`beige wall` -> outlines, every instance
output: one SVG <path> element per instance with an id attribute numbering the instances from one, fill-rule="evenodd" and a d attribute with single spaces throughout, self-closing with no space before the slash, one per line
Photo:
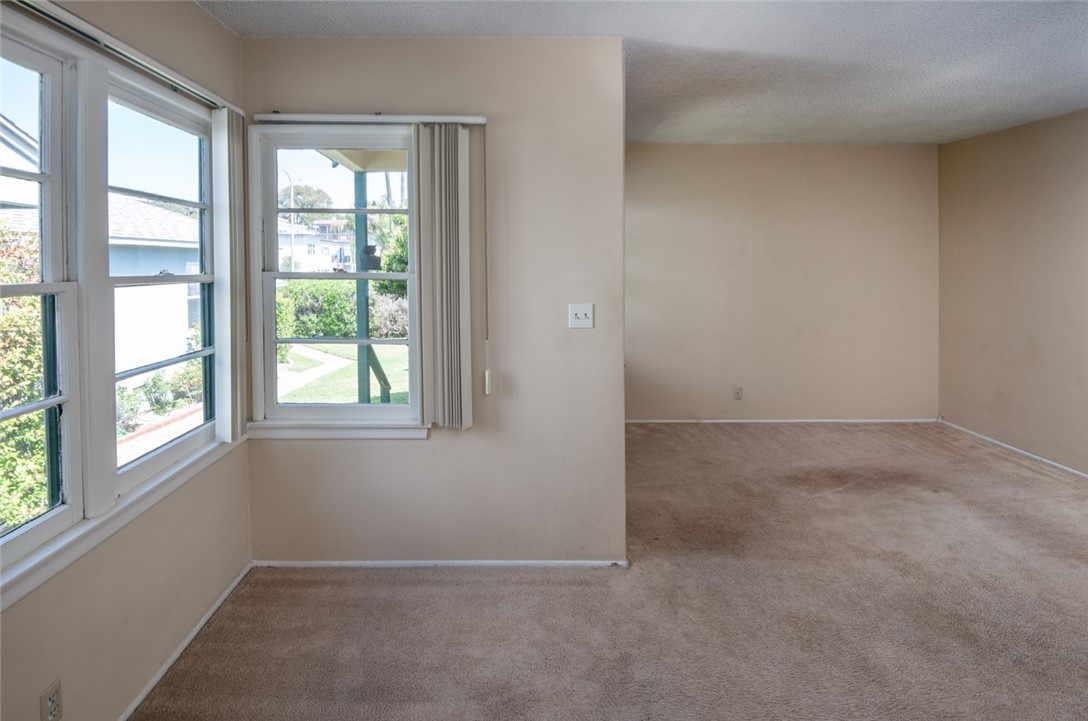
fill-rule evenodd
<path id="1" fill-rule="evenodd" d="M 481 395 L 483 311 L 478 282 L 475 308 L 475 426 L 466 432 L 436 431 L 428 441 L 250 441 L 254 558 L 261 560 L 440 559 L 616 559 L 625 558 L 622 348 L 623 338 L 623 93 L 621 42 L 610 39 L 463 39 L 246 41 L 245 64 L 247 111 L 486 114 L 490 227 L 492 362 L 496 377 L 494 394 Z M 575 331 L 566 329 L 567 303 L 596 303 L 597 329 Z"/>
<path id="2" fill-rule="evenodd" d="M 58 4 L 115 37 L 236 105 L 242 106 L 242 41 L 194 2 L 167 0 L 146 1 L 138 0 L 124 2 L 91 0 L 61 0 Z"/>
<path id="3" fill-rule="evenodd" d="M 38 721 L 38 695 L 55 679 L 61 677 L 66 719 L 116 720 L 250 560 L 246 450 L 239 447 L 2 613 L 0 617 L 0 716 L 6 721 Z"/>
<path id="4" fill-rule="evenodd" d="M 936 148 L 932 146 L 696 145 L 630 145 L 627 149 L 626 234 L 626 386 L 628 419 L 691 419 L 936 418 L 937 412 L 938 245 Z M 743 401 L 732 400 L 732 387 L 743 386 Z"/>
<path id="5" fill-rule="evenodd" d="M 940 147 L 941 317 L 940 410 L 946 420 L 1088 473 L 1088 110 L 946 145 Z"/>

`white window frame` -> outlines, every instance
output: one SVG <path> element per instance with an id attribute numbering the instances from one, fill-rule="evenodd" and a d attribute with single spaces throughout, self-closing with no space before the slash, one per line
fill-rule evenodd
<path id="1" fill-rule="evenodd" d="M 21 557 L 71 526 L 83 516 L 83 485 L 79 425 L 80 411 L 77 284 L 71 280 L 72 270 L 65 240 L 68 223 L 68 199 L 71 188 L 71 173 L 66 160 L 72 137 L 67 135 L 63 119 L 70 103 L 75 69 L 74 65 L 18 39 L 5 36 L 2 48 L 3 56 L 42 74 L 42 89 L 40 155 L 40 172 L 5 171 L 3 175 L 40 183 L 40 260 L 41 282 L 0 286 L 0 294 L 3 298 L 51 295 L 56 296 L 56 361 L 58 393 L 49 403 L 32 404 L 43 408 L 58 404 L 62 409 L 59 419 L 60 504 L 0 538 L 0 551 L 6 559 Z"/>
<path id="2" fill-rule="evenodd" d="M 2 295 L 57 294 L 58 387 L 65 397 L 61 425 L 62 504 L 0 538 L 0 606 L 5 609 L 241 443 L 233 413 L 239 379 L 231 374 L 238 328 L 231 327 L 232 308 L 243 296 L 230 292 L 231 257 L 242 252 L 231 244 L 229 224 L 215 217 L 215 202 L 229 203 L 229 194 L 217 191 L 227 186 L 227 110 L 212 111 L 33 18 L 8 9 L 0 30 L 4 55 L 35 69 L 50 68 L 46 89 L 51 99 L 42 110 L 50 138 L 43 138 L 43 175 L 48 175 L 54 192 L 42 194 L 43 265 L 52 269 L 46 283 L 3 286 Z M 206 269 L 213 280 L 215 376 L 214 419 L 118 470 L 116 464 L 113 307 L 114 286 L 133 282 L 133 277 L 110 278 L 108 245 L 107 102 L 111 93 L 137 99 L 139 110 L 190 129 L 197 126 L 205 137 L 204 184 Z M 169 280 L 180 283 L 188 278 L 176 275 Z"/>
<path id="3" fill-rule="evenodd" d="M 99 307 L 106 325 L 113 327 L 115 290 L 122 287 L 192 283 L 210 283 L 209 300 L 214 296 L 215 284 L 214 249 L 211 162 L 213 150 L 211 111 L 183 98 L 166 96 L 161 88 L 132 74 L 115 69 L 110 73 L 107 89 L 108 98 L 155 119 L 196 134 L 202 138 L 201 179 L 201 196 L 195 205 L 203 211 L 201 221 L 203 273 L 163 277 L 155 276 L 113 276 L 109 274 L 107 249 L 104 281 L 109 285 L 108 312 L 103 302 Z M 211 419 L 119 468 L 114 442 L 112 466 L 116 479 L 117 494 L 129 491 L 150 478 L 214 442 L 216 438 L 215 415 Z M 93 374 L 97 377 L 108 373 L 115 380 L 114 344 L 98 346 L 104 352 L 95 354 L 90 363 L 100 367 Z M 214 342 L 210 347 L 188 355 L 195 357 L 214 355 L 216 346 Z M 206 389 L 216 410 L 215 385 Z M 107 181 L 103 173 L 96 173 L 97 185 Z M 105 189 L 105 202 L 108 213 L 108 193 L 115 189 L 107 185 Z M 111 421 L 115 418 L 115 405 L 111 405 Z M 97 425 L 104 426 L 106 420 L 103 416 Z M 135 371 L 127 371 L 124 375 L 135 375 Z M 95 187 L 96 195 L 102 190 Z M 133 191 L 125 190 L 132 197 Z"/>
<path id="4" fill-rule="evenodd" d="M 249 426 L 250 437 L 334 437 L 426 438 L 426 430 L 421 426 L 420 291 L 419 283 L 418 212 L 414 134 L 411 125 L 270 125 L 251 125 L 249 139 L 250 226 L 251 248 L 258 250 L 251 256 L 251 326 L 255 331 L 253 362 L 253 421 Z M 410 358 L 409 397 L 408 405 L 362 404 L 282 404 L 277 401 L 276 381 L 275 280 L 295 278 L 341 280 L 389 280 L 390 274 L 378 272 L 330 273 L 279 272 L 278 264 L 278 182 L 276 150 L 291 149 L 344 148 L 405 150 L 407 157 L 408 186 L 409 269 L 406 274 L 409 309 L 408 353 Z"/>

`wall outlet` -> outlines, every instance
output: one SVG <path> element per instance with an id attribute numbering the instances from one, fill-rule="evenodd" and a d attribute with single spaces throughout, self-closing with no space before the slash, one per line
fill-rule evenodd
<path id="1" fill-rule="evenodd" d="M 743 386 L 733 386 L 733 399 L 738 401 L 743 399 Z"/>
<path id="2" fill-rule="evenodd" d="M 58 678 L 43 691 L 40 696 L 40 717 L 41 721 L 61 721 L 63 717 L 63 712 L 60 677 Z"/>

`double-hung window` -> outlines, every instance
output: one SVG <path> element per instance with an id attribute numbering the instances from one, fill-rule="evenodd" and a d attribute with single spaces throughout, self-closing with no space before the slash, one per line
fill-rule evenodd
<path id="1" fill-rule="evenodd" d="M 259 241 L 253 316 L 263 335 L 255 382 L 256 420 L 356 422 L 407 426 L 420 425 L 419 300 L 412 131 L 410 126 L 343 127 L 339 126 L 256 126 L 251 131 L 252 228 Z M 313 252 L 319 242 L 324 251 Z"/>
<path id="2" fill-rule="evenodd" d="M 213 260 L 209 205 L 209 120 L 198 113 L 184 114 L 120 87 L 112 87 L 108 104 L 108 189 L 109 279 L 113 289 L 113 303 L 116 464 L 123 473 L 132 464 L 156 463 L 148 456 L 164 448 L 211 440 L 214 412 Z"/>
<path id="3" fill-rule="evenodd" d="M 84 553 L 105 528 L 115 530 L 195 473 L 238 437 L 239 380 L 234 347 L 242 325 L 238 313 L 242 232 L 228 208 L 241 206 L 236 194 L 241 178 L 242 118 L 191 89 L 188 96 L 17 11 L 5 10 L 0 47 L 0 550 L 4 605 L 36 583 L 58 554 Z"/>
<path id="4" fill-rule="evenodd" d="M 72 523 L 81 508 L 78 443 L 72 420 L 78 416 L 77 367 L 75 363 L 76 287 L 71 281 L 64 242 L 66 185 L 61 153 L 63 138 L 61 126 L 66 69 L 61 62 L 14 41 L 5 41 L 0 60 L 0 536 L 5 536 L 5 551 L 31 548 Z"/>

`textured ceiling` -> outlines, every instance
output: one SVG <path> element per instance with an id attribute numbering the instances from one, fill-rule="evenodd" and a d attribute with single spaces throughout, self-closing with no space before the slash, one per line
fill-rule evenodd
<path id="1" fill-rule="evenodd" d="M 678 143 L 797 142 L 925 143 L 944 142 L 1088 107 L 1088 2 L 628 2 L 428 0 L 283 1 L 251 0 L 204 0 L 200 5 L 243 38 L 417 36 L 604 36 L 625 38 L 627 141 Z"/>

